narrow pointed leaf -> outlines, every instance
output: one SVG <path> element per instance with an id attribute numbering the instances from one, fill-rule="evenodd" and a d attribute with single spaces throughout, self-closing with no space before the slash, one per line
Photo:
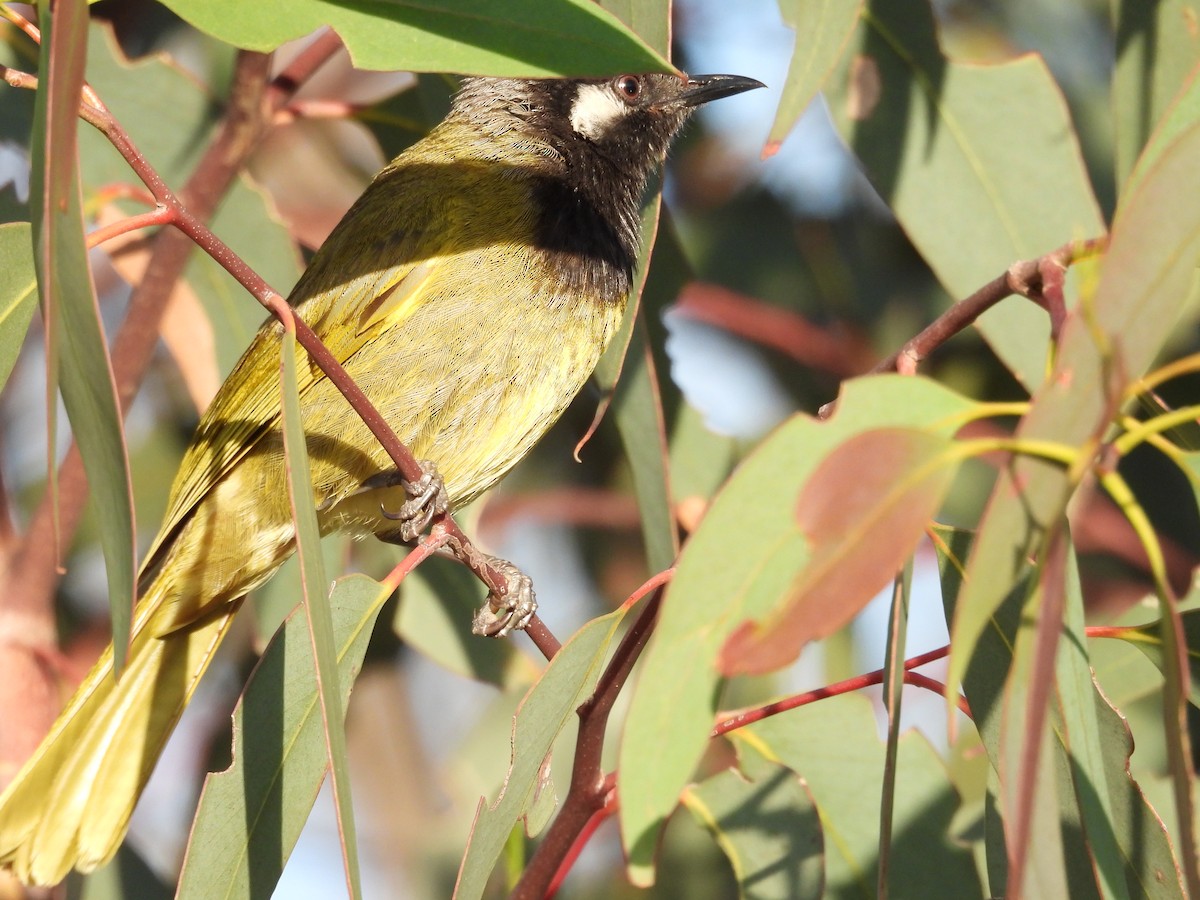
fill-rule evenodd
<path id="1" fill-rule="evenodd" d="M 303 598 L 312 646 L 317 694 L 324 727 L 329 765 L 333 776 L 333 794 L 349 890 L 355 900 L 361 897 L 361 889 L 344 726 L 343 690 L 339 681 L 337 651 L 318 527 L 306 441 L 303 429 L 296 373 L 297 347 L 294 330 L 284 331 L 281 350 L 282 427 L 288 492 L 296 531 L 296 552 L 300 564 Z"/>
<path id="2" fill-rule="evenodd" d="M 114 648 L 114 668 L 119 675 L 127 653 L 132 607 L 135 599 L 134 560 L 135 536 L 129 466 L 115 384 L 90 272 L 83 227 L 78 164 L 78 112 L 87 54 L 88 21 L 86 0 L 61 0 L 52 7 L 41 3 L 43 30 L 40 69 L 44 74 L 37 94 L 32 152 L 31 208 L 37 277 L 47 329 L 49 367 L 55 377 L 82 457 L 93 506 L 101 520 L 100 539 L 105 559 Z"/>
<path id="3" fill-rule="evenodd" d="M 863 6 L 862 0 L 779 0 L 780 10 L 785 22 L 795 32 L 796 42 L 776 117 L 768 137 L 767 153 L 777 149 L 823 86 L 826 79 L 846 48 Z"/>
<path id="4" fill-rule="evenodd" d="M 316 686 L 311 638 L 306 617 L 297 609 L 268 645 L 234 712 L 233 762 L 227 770 L 208 775 L 193 826 L 179 887 L 178 898 L 253 898 L 270 896 L 312 808 L 328 768 L 328 749 Z M 362 663 L 376 618 L 391 590 L 364 576 L 356 575 L 339 580 L 330 598 L 343 706 Z"/>
<path id="5" fill-rule="evenodd" d="M 542 676 L 526 695 L 513 721 L 511 766 L 500 793 L 490 804 L 482 799 L 460 867 L 454 896 L 460 900 L 473 900 L 482 896 L 488 880 L 513 828 L 536 801 L 541 782 L 542 764 L 561 731 L 575 720 L 575 710 L 592 691 L 602 671 L 606 653 L 627 610 L 622 608 L 591 621 L 568 640 L 550 662 Z"/>

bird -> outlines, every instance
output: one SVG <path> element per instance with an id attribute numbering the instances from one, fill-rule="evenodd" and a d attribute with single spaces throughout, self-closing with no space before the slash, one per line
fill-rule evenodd
<path id="1" fill-rule="evenodd" d="M 464 78 L 444 120 L 380 171 L 315 254 L 288 299 L 422 464 L 425 475 L 417 484 L 396 477 L 388 457 L 328 378 L 297 349 L 299 394 L 319 529 L 410 541 L 441 508 L 458 509 L 495 484 L 533 447 L 582 388 L 623 319 L 640 249 L 640 205 L 648 181 L 695 107 L 764 85 L 745 76 L 648 73 L 579 79 Z M 88 872 L 115 856 L 139 796 L 170 734 L 246 596 L 270 577 L 296 548 L 281 445 L 279 374 L 282 327 L 268 318 L 203 415 L 173 483 L 163 523 L 140 569 L 127 663 L 117 679 L 111 644 L 69 702 L 38 749 L 0 796 L 0 863 L 27 884 L 56 885 L 73 869 Z M 484 616 L 477 629 L 499 634 L 523 625 L 532 612 L 532 593 Z"/>

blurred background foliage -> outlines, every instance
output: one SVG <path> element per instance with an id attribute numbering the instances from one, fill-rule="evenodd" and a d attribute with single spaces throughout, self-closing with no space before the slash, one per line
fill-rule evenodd
<path id="1" fill-rule="evenodd" d="M 684 403 L 669 398 L 676 519 L 686 530 L 739 461 L 793 412 L 813 412 L 836 396 L 839 383 L 892 352 L 957 298 L 950 298 L 841 142 L 820 99 L 763 159 L 795 39 L 786 23 L 805 0 L 677 0 L 673 12 L 673 60 L 685 71 L 749 74 L 772 88 L 704 109 L 673 150 L 664 188 L 665 212 L 648 290 L 662 289 L 648 330 Z M 483 590 L 456 568 L 435 559 L 420 570 L 380 618 L 350 705 L 348 730 L 367 896 L 448 896 L 479 796 L 492 796 L 505 775 L 511 714 L 540 668 L 523 640 L 461 649 L 461 633 Z M 321 69 L 272 128 L 214 217 L 211 227 L 279 292 L 287 293 L 309 255 L 380 167 L 442 117 L 454 78 L 356 70 L 343 53 Z M 587 389 L 525 463 L 461 519 L 487 549 L 517 562 L 535 580 L 547 624 L 562 638 L 618 604 L 650 574 L 628 462 L 611 414 L 573 460 L 601 397 Z M 236 52 L 151 0 L 101 0 L 93 5 L 87 78 L 171 186 L 184 182 L 219 120 Z M 1108 222 L 1136 149 L 1116 144 L 1113 86 L 1127 3 L 1105 0 L 937 0 L 933 5 L 943 51 L 958 62 L 989 63 L 1039 53 L 1062 91 L 1101 213 Z M 194 252 L 164 325 L 162 349 L 126 423 L 141 540 L 153 536 L 177 463 L 202 406 L 245 347 L 264 313 L 213 260 Z M 291 563 L 258 597 L 183 723 L 135 816 L 131 844 L 163 884 L 173 884 L 203 771 L 228 760 L 228 713 L 256 653 L 297 601 L 296 573 Z M 970 897 L 982 889 L 987 768 L 978 737 L 966 722 L 950 743 L 941 698 L 915 691 L 902 719 L 927 737 L 905 744 L 904 759 L 944 789 L 934 821 L 962 867 L 937 896 Z M 18 527 L 45 491 L 44 364 L 37 319 L 0 404 L 0 470 Z M 1091 661 L 1110 700 L 1127 715 L 1138 744 L 1133 768 L 1145 793 L 1171 818 L 1157 669 L 1137 651 L 1100 641 Z M 729 709 L 883 666 L 885 600 L 775 676 L 736 681 L 723 701 Z M 1098 507 L 1094 526 L 1075 535 L 1090 623 L 1146 619 L 1150 575 Z M 1200 554 L 1200 521 L 1185 477 L 1158 452 L 1146 448 L 1121 465 L 1168 545 L 1172 571 L 1186 583 Z M 82 671 L 107 637 L 107 602 L 95 517 L 89 517 L 72 546 L 59 596 L 66 658 Z M 692 817 L 679 813 L 667 830 L 653 897 L 724 898 L 737 890 L 730 863 Z M 973 329 L 940 349 L 923 370 L 942 384 L 978 400 L 1025 399 L 1026 391 Z M 276 892 L 281 898 L 337 896 L 342 880 L 331 806 L 323 795 Z M 5 88 L 0 100 L 0 222 L 28 221 L 28 155 L 33 93 Z M 86 216 L 99 223 L 141 209 L 120 195 L 132 175 L 104 137 L 84 128 L 80 150 Z M 619 843 L 611 821 L 590 844 L 562 893 L 574 897 L 641 896 L 622 876 Z M 117 254 L 91 254 L 103 315 L 110 332 L 120 320 L 145 247 L 133 240 Z M 919 552 L 908 655 L 947 642 L 931 552 Z M 835 755 L 861 739 L 877 749 L 878 694 L 842 699 L 845 714 L 812 723 Z M 941 519 L 967 529 L 977 524 L 995 472 L 974 462 L 962 470 Z M 395 559 L 394 547 L 327 539 L 330 571 L 386 572 Z M 112 869 L 74 884 L 79 896 L 134 895 L 135 860 L 122 858 Z M 0 22 L 0 61 L 24 71 L 35 68 L 36 49 L 8 23 Z M 875 882 L 834 869 L 824 870 L 826 891 L 838 896 L 870 894 Z M 898 836 L 894 868 L 915 870 L 927 865 L 917 831 Z M 1179 406 L 1198 395 L 1196 375 L 1162 387 L 1165 403 Z M 714 773 L 732 763 L 732 750 L 714 744 L 701 769 Z M 1197 350 L 1190 327 L 1173 337 L 1173 357 Z M 997 120 L 994 141 L 1022 141 Z M 278 69 L 297 51 L 294 44 L 277 52 Z M 569 728 L 555 754 L 569 760 Z"/>

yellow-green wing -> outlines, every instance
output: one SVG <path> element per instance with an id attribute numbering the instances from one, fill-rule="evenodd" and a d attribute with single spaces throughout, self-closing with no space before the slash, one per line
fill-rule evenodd
<path id="1" fill-rule="evenodd" d="M 241 461 L 263 435 L 278 427 L 280 413 L 279 346 L 282 327 L 274 321 L 264 324 L 206 411 L 179 468 L 164 521 L 142 568 L 150 567 L 184 520 L 216 483 Z M 420 287 L 427 283 L 441 259 L 436 257 L 415 264 L 407 263 L 360 276 L 347 283 L 320 292 L 297 306 L 298 311 L 321 337 L 333 355 L 343 363 L 385 327 L 398 325 L 415 309 Z M 309 362 L 305 351 L 298 347 L 297 374 L 301 400 L 325 375 L 316 365 Z M 302 281 L 296 293 L 307 287 Z"/>

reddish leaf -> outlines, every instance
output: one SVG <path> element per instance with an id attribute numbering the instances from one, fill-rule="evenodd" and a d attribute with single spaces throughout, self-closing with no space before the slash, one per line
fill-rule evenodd
<path id="1" fill-rule="evenodd" d="M 842 444 L 821 463 L 802 489 L 797 508 L 797 521 L 813 549 L 808 563 L 799 573 L 788 601 L 761 623 L 745 622 L 728 638 L 717 663 L 724 674 L 762 674 L 792 662 L 807 643 L 830 634 L 848 622 L 886 584 L 917 545 L 930 518 L 936 513 L 956 471 L 949 453 L 950 439 L 927 432 L 907 429 L 882 429 L 863 433 Z"/>

